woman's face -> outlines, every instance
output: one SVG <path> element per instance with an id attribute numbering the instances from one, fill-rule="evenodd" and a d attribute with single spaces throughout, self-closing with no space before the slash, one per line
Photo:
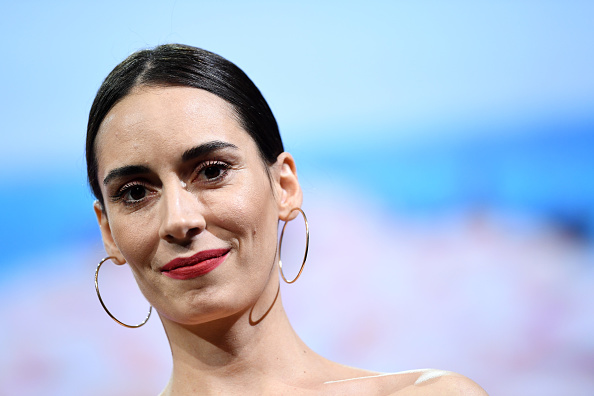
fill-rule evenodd
<path id="1" fill-rule="evenodd" d="M 286 195 L 278 181 L 283 170 L 274 165 L 269 167 L 270 178 L 254 141 L 240 126 L 230 105 L 218 97 L 206 91 L 187 87 L 140 87 L 117 103 L 102 122 L 95 144 L 98 164 L 98 176 L 105 204 L 104 212 L 96 203 L 96 211 L 108 253 L 128 262 L 145 297 L 165 318 L 185 324 L 196 324 L 234 314 L 254 304 L 269 282 L 278 282 L 274 264 L 277 240 L 277 223 Z"/>

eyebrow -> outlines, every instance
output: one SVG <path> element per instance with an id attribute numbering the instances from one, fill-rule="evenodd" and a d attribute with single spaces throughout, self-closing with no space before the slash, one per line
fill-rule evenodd
<path id="1" fill-rule="evenodd" d="M 129 165 L 131 166 L 126 166 L 114 169 L 110 171 L 104 179 L 103 182 L 104 185 L 108 185 L 110 181 L 114 179 L 128 176 L 141 174 L 145 174 L 150 172 L 149 168 L 145 166 L 135 165 Z"/>
<path id="2" fill-rule="evenodd" d="M 186 162 L 205 155 L 215 151 L 227 148 L 238 149 L 238 147 L 231 143 L 220 141 L 212 141 L 194 147 L 187 150 L 181 155 L 182 162 Z M 111 170 L 103 180 L 103 184 L 105 185 L 109 184 L 112 180 L 133 175 L 145 174 L 150 173 L 150 169 L 146 166 L 138 165 L 129 165 Z"/>
<path id="3" fill-rule="evenodd" d="M 219 141 L 210 141 L 187 150 L 183 153 L 182 158 L 182 162 L 186 162 L 193 159 L 200 157 L 211 152 L 227 148 L 238 149 L 238 147 L 233 144 L 227 142 Z"/>

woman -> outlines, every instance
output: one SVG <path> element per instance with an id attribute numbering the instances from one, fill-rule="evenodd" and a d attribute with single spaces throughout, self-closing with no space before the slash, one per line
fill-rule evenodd
<path id="1" fill-rule="evenodd" d="M 297 336 L 289 323 L 279 295 L 279 254 L 277 230 L 279 221 L 291 221 L 301 214 L 302 194 L 293 157 L 284 150 L 275 119 L 260 92 L 244 73 L 232 63 L 210 52 L 183 45 L 165 45 L 133 54 L 114 69 L 101 85 L 90 112 L 87 137 L 87 159 L 89 183 L 97 199 L 94 206 L 108 257 L 117 264 L 129 264 L 143 294 L 158 313 L 168 337 L 173 357 L 173 372 L 162 395 L 219 394 L 289 395 L 296 394 L 376 395 L 398 394 L 484 394 L 481 388 L 463 376 L 438 370 L 423 370 L 393 374 L 381 374 L 344 366 L 327 360 L 311 351 Z"/>

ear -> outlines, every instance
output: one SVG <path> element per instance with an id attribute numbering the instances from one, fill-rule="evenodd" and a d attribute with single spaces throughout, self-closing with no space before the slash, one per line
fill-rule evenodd
<path id="1" fill-rule="evenodd" d="M 125 259 L 116 245 L 113 238 L 107 215 L 99 201 L 95 201 L 93 206 L 99 225 L 102 236 L 104 247 L 106 251 L 109 256 L 116 257 L 112 261 L 119 265 L 126 263 Z"/>
<path id="2" fill-rule="evenodd" d="M 293 209 L 300 208 L 302 203 L 302 191 L 299 183 L 294 158 L 288 153 L 283 151 L 277 158 L 275 165 L 276 174 L 275 181 L 277 184 L 277 190 L 278 194 L 277 198 L 279 213 L 279 218 L 284 221 L 289 221 L 295 218 L 299 212 Z"/>

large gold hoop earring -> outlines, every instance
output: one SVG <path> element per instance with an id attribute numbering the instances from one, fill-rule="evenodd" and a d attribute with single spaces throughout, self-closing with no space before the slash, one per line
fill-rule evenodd
<path id="1" fill-rule="evenodd" d="M 152 311 L 152 306 L 149 307 L 148 314 L 144 321 L 139 324 L 135 325 L 129 325 L 124 323 L 119 320 L 113 315 L 111 313 L 106 306 L 103 301 L 99 292 L 98 279 L 99 270 L 102 264 L 106 261 L 110 259 L 116 258 L 112 256 L 108 256 L 101 260 L 97 266 L 95 273 L 95 286 L 98 298 L 103 308 L 106 312 L 114 321 L 123 326 L 129 328 L 137 328 L 142 326 L 146 324 L 151 315 Z"/>
<path id="2" fill-rule="evenodd" d="M 294 279 L 289 281 L 285 276 L 283 271 L 282 264 L 281 255 L 282 243 L 285 229 L 287 225 L 288 221 L 285 221 L 281 233 L 279 244 L 279 267 L 281 275 L 284 281 L 289 284 L 294 283 L 301 275 L 303 271 L 305 263 L 307 258 L 309 245 L 309 229 L 307 217 L 302 209 L 297 207 L 297 208 L 292 209 L 290 213 L 297 210 L 302 214 L 305 222 L 306 234 L 306 242 L 305 251 L 302 264 L 299 271 L 297 275 Z"/>

